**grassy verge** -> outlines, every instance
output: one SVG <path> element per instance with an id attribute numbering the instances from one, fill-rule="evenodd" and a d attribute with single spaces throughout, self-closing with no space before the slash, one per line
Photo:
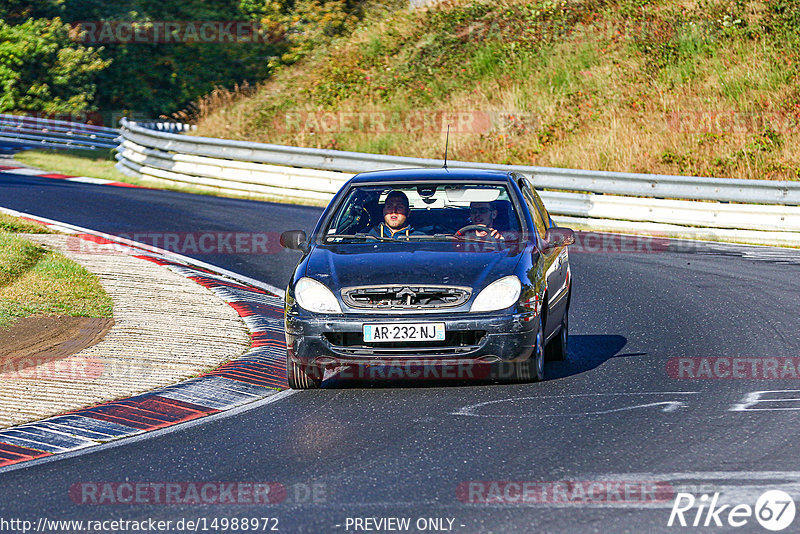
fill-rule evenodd
<path id="1" fill-rule="evenodd" d="M 15 155 L 15 159 L 24 164 L 44 170 L 69 175 L 94 177 L 114 181 L 120 181 L 131 182 L 131 180 L 114 168 L 115 160 L 113 150 L 99 149 L 95 150 L 79 149 L 51 150 L 35 150 L 20 151 Z"/>
<path id="2" fill-rule="evenodd" d="M 107 153 L 98 151 L 74 149 L 67 150 L 29 150 L 15 154 L 15 159 L 21 163 L 47 171 L 69 175 L 97 178 L 147 187 L 176 191 L 186 193 L 207 195 L 305 205 L 326 206 L 328 202 L 301 199 L 297 199 L 243 192 L 239 194 L 220 190 L 212 186 L 190 185 L 185 185 L 167 180 L 142 178 L 133 178 L 119 172 L 114 166 L 115 161 L 112 150 Z"/>
<path id="3" fill-rule="evenodd" d="M 0 212 L 0 232 L 23 233 L 45 234 L 52 233 L 46 226 L 30 221 L 8 215 L 4 213 Z"/>
<path id="4" fill-rule="evenodd" d="M 0 328 L 8 327 L 15 319 L 36 315 L 62 315 L 86 317 L 112 317 L 113 304 L 95 276 L 76 263 L 59 254 L 26 240 L 15 233 L 19 231 L 28 232 L 32 230 L 36 231 L 35 225 L 3 215 L 0 219 L 0 284 Z"/>
<path id="5" fill-rule="evenodd" d="M 349 36 L 336 39 L 293 66 L 285 68 L 256 90 L 215 102 L 210 99 L 198 103 L 198 135 L 323 148 L 442 158 L 445 126 L 451 123 L 450 158 L 471 161 L 619 171 L 788 180 L 800 180 L 800 12 L 790 0 L 552 0 L 451 0 L 425 10 L 371 8 L 375 11 Z"/>

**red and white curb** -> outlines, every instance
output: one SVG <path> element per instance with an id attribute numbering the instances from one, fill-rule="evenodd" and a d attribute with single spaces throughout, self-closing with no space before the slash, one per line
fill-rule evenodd
<path id="1" fill-rule="evenodd" d="M 107 246 L 162 265 L 208 288 L 231 305 L 244 320 L 250 332 L 252 343 L 249 352 L 204 375 L 133 397 L 103 403 L 35 422 L 0 430 L 0 472 L 15 464 L 77 450 L 175 425 L 233 409 L 266 398 L 288 387 L 286 381 L 282 291 L 252 279 L 166 251 L 61 222 L 0 208 L 2 212 L 30 220 L 93 242 L 95 246 Z"/>

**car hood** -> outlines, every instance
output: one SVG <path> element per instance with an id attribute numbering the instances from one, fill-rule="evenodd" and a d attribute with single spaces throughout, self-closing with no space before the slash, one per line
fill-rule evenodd
<path id="1" fill-rule="evenodd" d="M 333 289 L 352 286 L 391 284 L 438 284 L 470 287 L 479 289 L 499 278 L 513 273 L 523 251 L 510 249 L 495 251 L 471 251 L 457 250 L 454 243 L 361 243 L 351 244 L 316 246 L 307 259 L 305 275 L 317 279 Z"/>

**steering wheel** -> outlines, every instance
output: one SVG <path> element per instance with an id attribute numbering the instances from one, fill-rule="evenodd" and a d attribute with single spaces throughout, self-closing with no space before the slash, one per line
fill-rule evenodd
<path id="1" fill-rule="evenodd" d="M 473 224 L 465 226 L 455 232 L 454 237 L 463 238 L 467 237 L 463 234 L 471 231 L 482 231 L 486 232 L 486 236 L 482 236 L 478 239 L 482 240 L 486 239 L 492 242 L 499 242 L 500 240 L 496 237 L 492 235 L 490 231 L 491 229 L 485 226 L 481 225 Z"/>
<path id="2" fill-rule="evenodd" d="M 361 214 L 358 215 L 359 222 L 361 223 L 363 227 L 367 227 L 368 228 L 372 226 L 372 222 L 371 215 L 369 211 L 366 207 L 362 205 L 361 208 Z M 365 223 L 362 217 L 366 219 Z"/>
<path id="3" fill-rule="evenodd" d="M 362 229 L 371 227 L 371 216 L 367 208 L 362 205 L 355 205 L 350 207 L 340 223 L 343 228 L 347 228 L 351 230 L 358 231 Z"/>

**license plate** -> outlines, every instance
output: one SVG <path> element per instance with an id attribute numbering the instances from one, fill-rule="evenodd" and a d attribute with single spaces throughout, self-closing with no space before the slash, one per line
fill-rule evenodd
<path id="1" fill-rule="evenodd" d="M 445 323 L 415 323 L 399 324 L 393 323 L 391 324 L 379 324 L 363 325 L 363 336 L 365 342 L 390 342 L 409 341 L 413 342 L 436 341 L 441 341 L 445 340 Z"/>

